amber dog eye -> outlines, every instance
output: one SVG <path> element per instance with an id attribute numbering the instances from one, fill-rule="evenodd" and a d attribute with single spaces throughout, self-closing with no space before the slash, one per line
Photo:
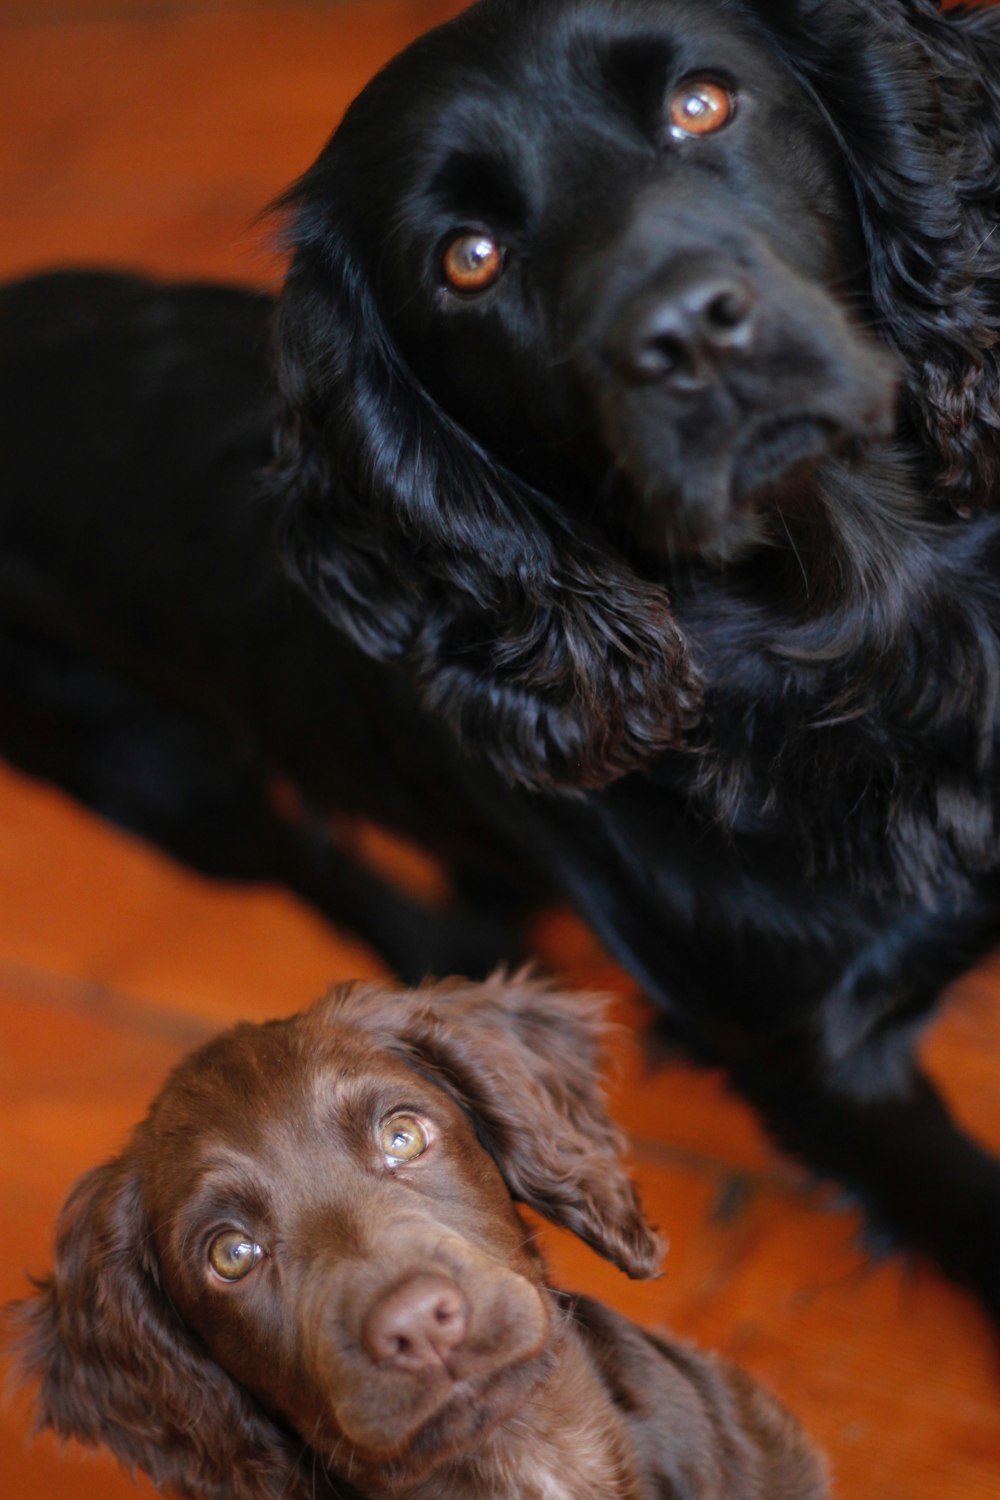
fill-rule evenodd
<path id="1" fill-rule="evenodd" d="M 216 1235 L 209 1246 L 208 1257 L 211 1266 L 218 1276 L 229 1283 L 243 1280 L 254 1268 L 263 1254 L 261 1247 L 242 1231 L 230 1230 Z"/>
<path id="2" fill-rule="evenodd" d="M 728 90 L 720 84 L 706 79 L 694 79 L 686 82 L 674 91 L 670 98 L 669 115 L 671 126 L 675 133 L 687 136 L 704 136 L 715 132 L 727 125 L 734 113 L 734 99 Z"/>
<path id="3" fill-rule="evenodd" d="M 485 291 L 498 280 L 504 268 L 505 258 L 502 246 L 487 234 L 466 233 L 456 237 L 446 246 L 442 260 L 442 268 L 447 283 L 453 290 L 466 294 L 473 294 Z"/>
<path id="4" fill-rule="evenodd" d="M 410 1161 L 421 1155 L 430 1143 L 428 1132 L 420 1120 L 408 1113 L 401 1113 L 393 1116 L 382 1124 L 379 1134 L 379 1143 L 385 1157 L 390 1162 Z"/>

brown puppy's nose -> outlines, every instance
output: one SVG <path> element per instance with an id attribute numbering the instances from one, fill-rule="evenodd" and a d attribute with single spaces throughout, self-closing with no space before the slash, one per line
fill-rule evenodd
<path id="1" fill-rule="evenodd" d="M 414 1373 L 445 1363 L 447 1355 L 464 1341 L 468 1327 L 468 1307 L 458 1287 L 443 1276 L 425 1274 L 415 1276 L 393 1289 L 369 1311 L 362 1328 L 362 1342 L 374 1361 L 381 1364 L 390 1364 L 403 1371 Z"/>

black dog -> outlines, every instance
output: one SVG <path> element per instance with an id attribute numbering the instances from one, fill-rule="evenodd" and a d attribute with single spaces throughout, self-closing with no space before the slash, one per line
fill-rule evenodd
<path id="1" fill-rule="evenodd" d="M 283 410 L 269 503 L 248 478 L 267 441 L 266 308 L 251 298 L 110 282 L 42 282 L 9 290 L 2 312 L 4 549 L 14 580 L 4 671 L 15 703 L 2 732 L 10 752 L 206 867 L 281 870 L 303 891 L 303 829 L 277 824 L 261 788 L 276 768 L 319 808 L 348 804 L 435 842 L 466 895 L 499 890 L 518 853 L 570 897 L 656 1000 L 691 1054 L 724 1065 L 789 1149 L 849 1183 L 882 1229 L 925 1249 L 1000 1314 L 1000 1167 L 960 1134 L 912 1059 L 913 1042 L 944 986 L 999 937 L 996 738 L 1000 676 L 998 559 L 1000 263 L 1000 22 L 990 11 L 939 13 L 928 1 L 487 0 L 406 51 L 365 90 L 316 164 L 289 196 L 294 254 L 278 322 Z M 267 565 L 274 505 L 293 568 L 354 650 L 283 596 Z M 377 939 L 379 892 L 359 914 Z"/>

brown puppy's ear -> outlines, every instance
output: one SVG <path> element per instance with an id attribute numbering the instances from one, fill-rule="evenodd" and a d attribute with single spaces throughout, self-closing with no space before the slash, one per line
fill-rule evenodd
<path id="1" fill-rule="evenodd" d="M 107 1446 L 130 1471 L 139 1468 L 167 1492 L 199 1500 L 295 1500 L 309 1493 L 281 1433 L 190 1337 L 161 1290 L 138 1180 L 127 1156 L 92 1169 L 73 1188 L 57 1224 L 54 1272 L 36 1283 L 36 1295 L 7 1309 L 15 1331 L 14 1347 L 20 1375 L 39 1384 L 36 1425 L 91 1446 Z"/>
<path id="2" fill-rule="evenodd" d="M 623 1166 L 623 1137 L 608 1117 L 600 1087 L 601 1040 L 605 1029 L 603 999 L 592 995 L 563 993 L 524 972 L 511 978 L 496 974 L 483 985 L 451 980 L 404 996 L 359 985 L 331 997 L 335 1014 L 378 1035 L 385 1045 L 433 1076 L 473 1119 L 481 1139 L 495 1160 L 513 1197 L 574 1234 L 634 1278 L 656 1275 L 665 1246 L 644 1218 L 635 1188 Z"/>

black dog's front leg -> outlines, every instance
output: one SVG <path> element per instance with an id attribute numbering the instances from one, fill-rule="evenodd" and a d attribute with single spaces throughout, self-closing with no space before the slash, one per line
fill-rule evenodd
<path id="1" fill-rule="evenodd" d="M 997 942 L 992 894 L 970 905 L 959 924 L 950 908 L 938 913 L 904 907 L 887 913 L 844 891 L 789 890 L 786 881 L 753 884 L 735 874 L 728 846 L 713 847 L 710 836 L 686 843 L 676 820 L 659 824 L 624 785 L 597 805 L 547 804 L 532 839 L 588 921 L 660 1009 L 665 1034 L 697 1062 L 723 1068 L 734 1086 L 756 1107 L 776 1141 L 818 1175 L 843 1184 L 858 1200 L 877 1240 L 930 1255 L 950 1277 L 974 1291 L 1000 1323 L 1000 1163 L 962 1132 L 914 1058 L 914 1043 L 945 987 Z M 816 908 L 825 920 L 817 932 Z"/>
<path id="2" fill-rule="evenodd" d="M 900 1248 L 910 1247 L 931 1256 L 949 1277 L 972 1290 L 1000 1323 L 1000 1163 L 958 1128 L 941 1097 L 925 1074 L 913 1065 L 901 1077 L 898 1065 L 880 1087 L 870 1076 L 859 1089 L 831 1076 L 821 1055 L 790 1047 L 780 1060 L 773 1049 L 749 1063 L 745 1058 L 728 1070 L 736 1087 L 755 1104 L 778 1143 L 814 1170 L 845 1185 L 858 1200 L 874 1233 Z"/>

